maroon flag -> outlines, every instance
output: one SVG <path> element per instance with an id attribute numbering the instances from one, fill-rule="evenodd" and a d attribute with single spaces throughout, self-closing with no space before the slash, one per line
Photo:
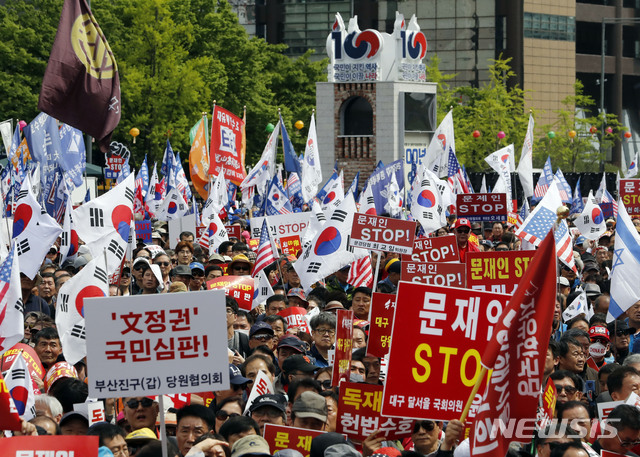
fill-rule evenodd
<path id="1" fill-rule="evenodd" d="M 551 324 L 555 307 L 556 281 L 556 260 L 554 236 L 551 231 L 541 244 L 510 302 L 501 314 L 493 335 L 482 357 L 482 366 L 493 371 L 475 414 L 471 440 L 471 455 L 499 457 L 506 455 L 510 441 L 522 441 L 521 425 L 535 418 L 541 389 L 546 353 L 551 332 Z"/>
<path id="2" fill-rule="evenodd" d="M 116 61 L 104 35 L 85 0 L 65 0 L 62 10 L 58 29 L 44 76 L 38 105 L 38 109 L 63 122 L 91 135 L 100 141 L 100 147 L 105 153 L 108 149 L 111 134 L 119 122 L 121 115 L 121 104 L 120 85 Z"/>

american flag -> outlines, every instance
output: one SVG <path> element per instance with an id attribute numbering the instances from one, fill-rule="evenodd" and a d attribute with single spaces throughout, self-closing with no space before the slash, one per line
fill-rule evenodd
<path id="1" fill-rule="evenodd" d="M 559 184 L 558 186 L 561 198 L 564 203 L 572 203 L 572 193 L 571 188 L 564 176 L 561 170 L 558 168 L 555 175 L 559 179 Z"/>
<path id="2" fill-rule="evenodd" d="M 604 204 L 608 204 L 609 203 L 612 205 L 613 217 L 617 219 L 618 211 L 618 204 L 617 202 L 608 191 L 605 187 L 602 194 L 602 198 L 601 202 Z"/>
<path id="3" fill-rule="evenodd" d="M 554 234 L 556 246 L 556 253 L 559 259 L 568 267 L 577 272 L 573 255 L 573 248 L 570 233 L 569 235 L 568 226 L 565 220 L 561 220 Z"/>
<path id="4" fill-rule="evenodd" d="M 553 180 L 554 175 L 551 166 L 550 157 L 548 157 L 538 181 L 534 190 L 534 201 L 539 201 L 545 195 L 548 190 L 550 185 Z"/>
<path id="5" fill-rule="evenodd" d="M 466 180 L 455 153 L 451 147 L 449 147 L 448 164 L 448 177 L 449 181 L 453 188 L 457 190 L 461 190 L 460 194 L 461 193 L 470 193 L 469 187 L 467 185 Z"/>
<path id="6" fill-rule="evenodd" d="M 276 261 L 273 247 L 269 233 L 269 228 L 267 224 L 266 217 L 263 221 L 257 254 L 252 276 L 255 277 L 259 272 L 272 263 Z"/>
<path id="7" fill-rule="evenodd" d="M 15 254 L 15 243 L 4 261 L 0 266 L 0 356 L 7 350 L 24 338 L 24 334 L 22 304 L 18 260 Z"/>
<path id="8" fill-rule="evenodd" d="M 538 246 L 552 228 L 557 218 L 556 211 L 562 204 L 557 184 L 558 180 L 555 177 L 551 182 L 547 193 L 542 200 L 525 220 L 521 227 L 516 231 L 516 235 L 534 245 Z"/>
<path id="9" fill-rule="evenodd" d="M 371 259 L 368 255 L 353 262 L 349 271 L 347 282 L 355 288 L 364 286 L 371 288 L 374 280 Z"/>

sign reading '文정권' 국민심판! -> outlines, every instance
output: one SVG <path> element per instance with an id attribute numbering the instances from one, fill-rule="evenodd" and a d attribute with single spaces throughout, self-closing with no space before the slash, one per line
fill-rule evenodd
<path id="1" fill-rule="evenodd" d="M 224 390 L 229 387 L 229 380 L 226 329 L 226 304 L 224 292 L 220 290 L 171 294 L 143 295 L 123 297 L 93 298 L 84 300 L 84 312 L 86 327 L 88 370 L 92 371 L 89 380 L 89 395 L 98 398 L 107 398 L 119 396 L 139 396 Z M 177 360 L 181 363 L 179 373 L 175 369 Z"/>

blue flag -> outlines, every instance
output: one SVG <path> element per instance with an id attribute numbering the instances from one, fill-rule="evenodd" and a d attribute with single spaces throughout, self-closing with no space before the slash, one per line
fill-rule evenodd
<path id="1" fill-rule="evenodd" d="M 164 153 L 163 159 L 161 167 L 161 172 L 164 177 L 167 177 L 174 167 L 174 153 L 170 143 L 169 139 L 167 139 L 166 147 Z M 169 189 L 169 184 L 167 179 L 167 192 Z"/>
<path id="2" fill-rule="evenodd" d="M 302 184 L 296 172 L 290 173 L 289 178 L 287 181 L 287 191 L 288 197 L 294 212 L 302 212 L 302 207 L 304 203 L 302 192 Z"/>
<path id="3" fill-rule="evenodd" d="M 295 172 L 299 174 L 301 173 L 300 163 L 292 144 L 281 115 L 280 114 L 280 119 L 282 140 L 284 153 L 284 162 L 285 170 L 289 172 Z"/>
<path id="4" fill-rule="evenodd" d="M 149 186 L 149 171 L 147 161 L 147 156 L 145 153 L 145 157 L 138 173 L 136 177 L 136 186 L 140 186 L 142 190 L 142 194 L 143 198 L 146 198 Z"/>
<path id="5" fill-rule="evenodd" d="M 581 214 L 584 209 L 584 204 L 581 193 L 580 185 L 580 181 L 581 177 L 579 177 L 574 191 L 573 193 L 573 197 L 570 211 L 570 215 L 577 214 Z"/>
<path id="6" fill-rule="evenodd" d="M 355 201 L 358 201 L 358 195 L 359 179 L 359 175 L 360 173 L 359 170 L 353 180 L 351 185 L 347 191 L 347 193 L 350 192 L 352 193 Z"/>
<path id="7" fill-rule="evenodd" d="M 65 182 L 69 190 L 75 189 L 83 184 L 83 176 L 86 166 L 86 150 L 82 132 L 79 130 L 64 123 L 59 131 L 61 146 L 63 153 L 58 162 L 64 173 Z"/>
<path id="8" fill-rule="evenodd" d="M 399 159 L 382 168 L 377 168 L 370 176 L 367 182 L 372 186 L 372 192 L 374 199 L 377 214 L 382 214 L 386 212 L 385 205 L 387 202 L 387 191 L 391 182 L 391 175 L 395 173 L 396 180 L 399 189 L 404 189 L 404 176 L 402 159 Z"/>
<path id="9" fill-rule="evenodd" d="M 551 165 L 550 157 L 548 157 L 543 168 L 543 172 L 541 173 L 535 188 L 534 191 L 534 195 L 531 199 L 531 204 L 537 204 L 544 196 L 547 192 L 550 186 L 553 181 L 554 176 Z"/>

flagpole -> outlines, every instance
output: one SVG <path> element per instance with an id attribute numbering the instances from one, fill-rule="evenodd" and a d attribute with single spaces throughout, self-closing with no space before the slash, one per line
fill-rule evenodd
<path id="1" fill-rule="evenodd" d="M 469 397 L 462 413 L 459 420 L 464 423 L 467 417 L 474 399 L 478 391 L 480 386 L 484 379 L 487 373 L 487 368 L 483 366 L 475 384 Z"/>
<path id="2" fill-rule="evenodd" d="M 376 292 L 377 286 L 377 281 L 379 272 L 380 260 L 381 255 L 382 251 L 378 251 L 378 252 L 375 271 L 374 276 L 374 280 L 372 289 L 372 293 Z"/>

